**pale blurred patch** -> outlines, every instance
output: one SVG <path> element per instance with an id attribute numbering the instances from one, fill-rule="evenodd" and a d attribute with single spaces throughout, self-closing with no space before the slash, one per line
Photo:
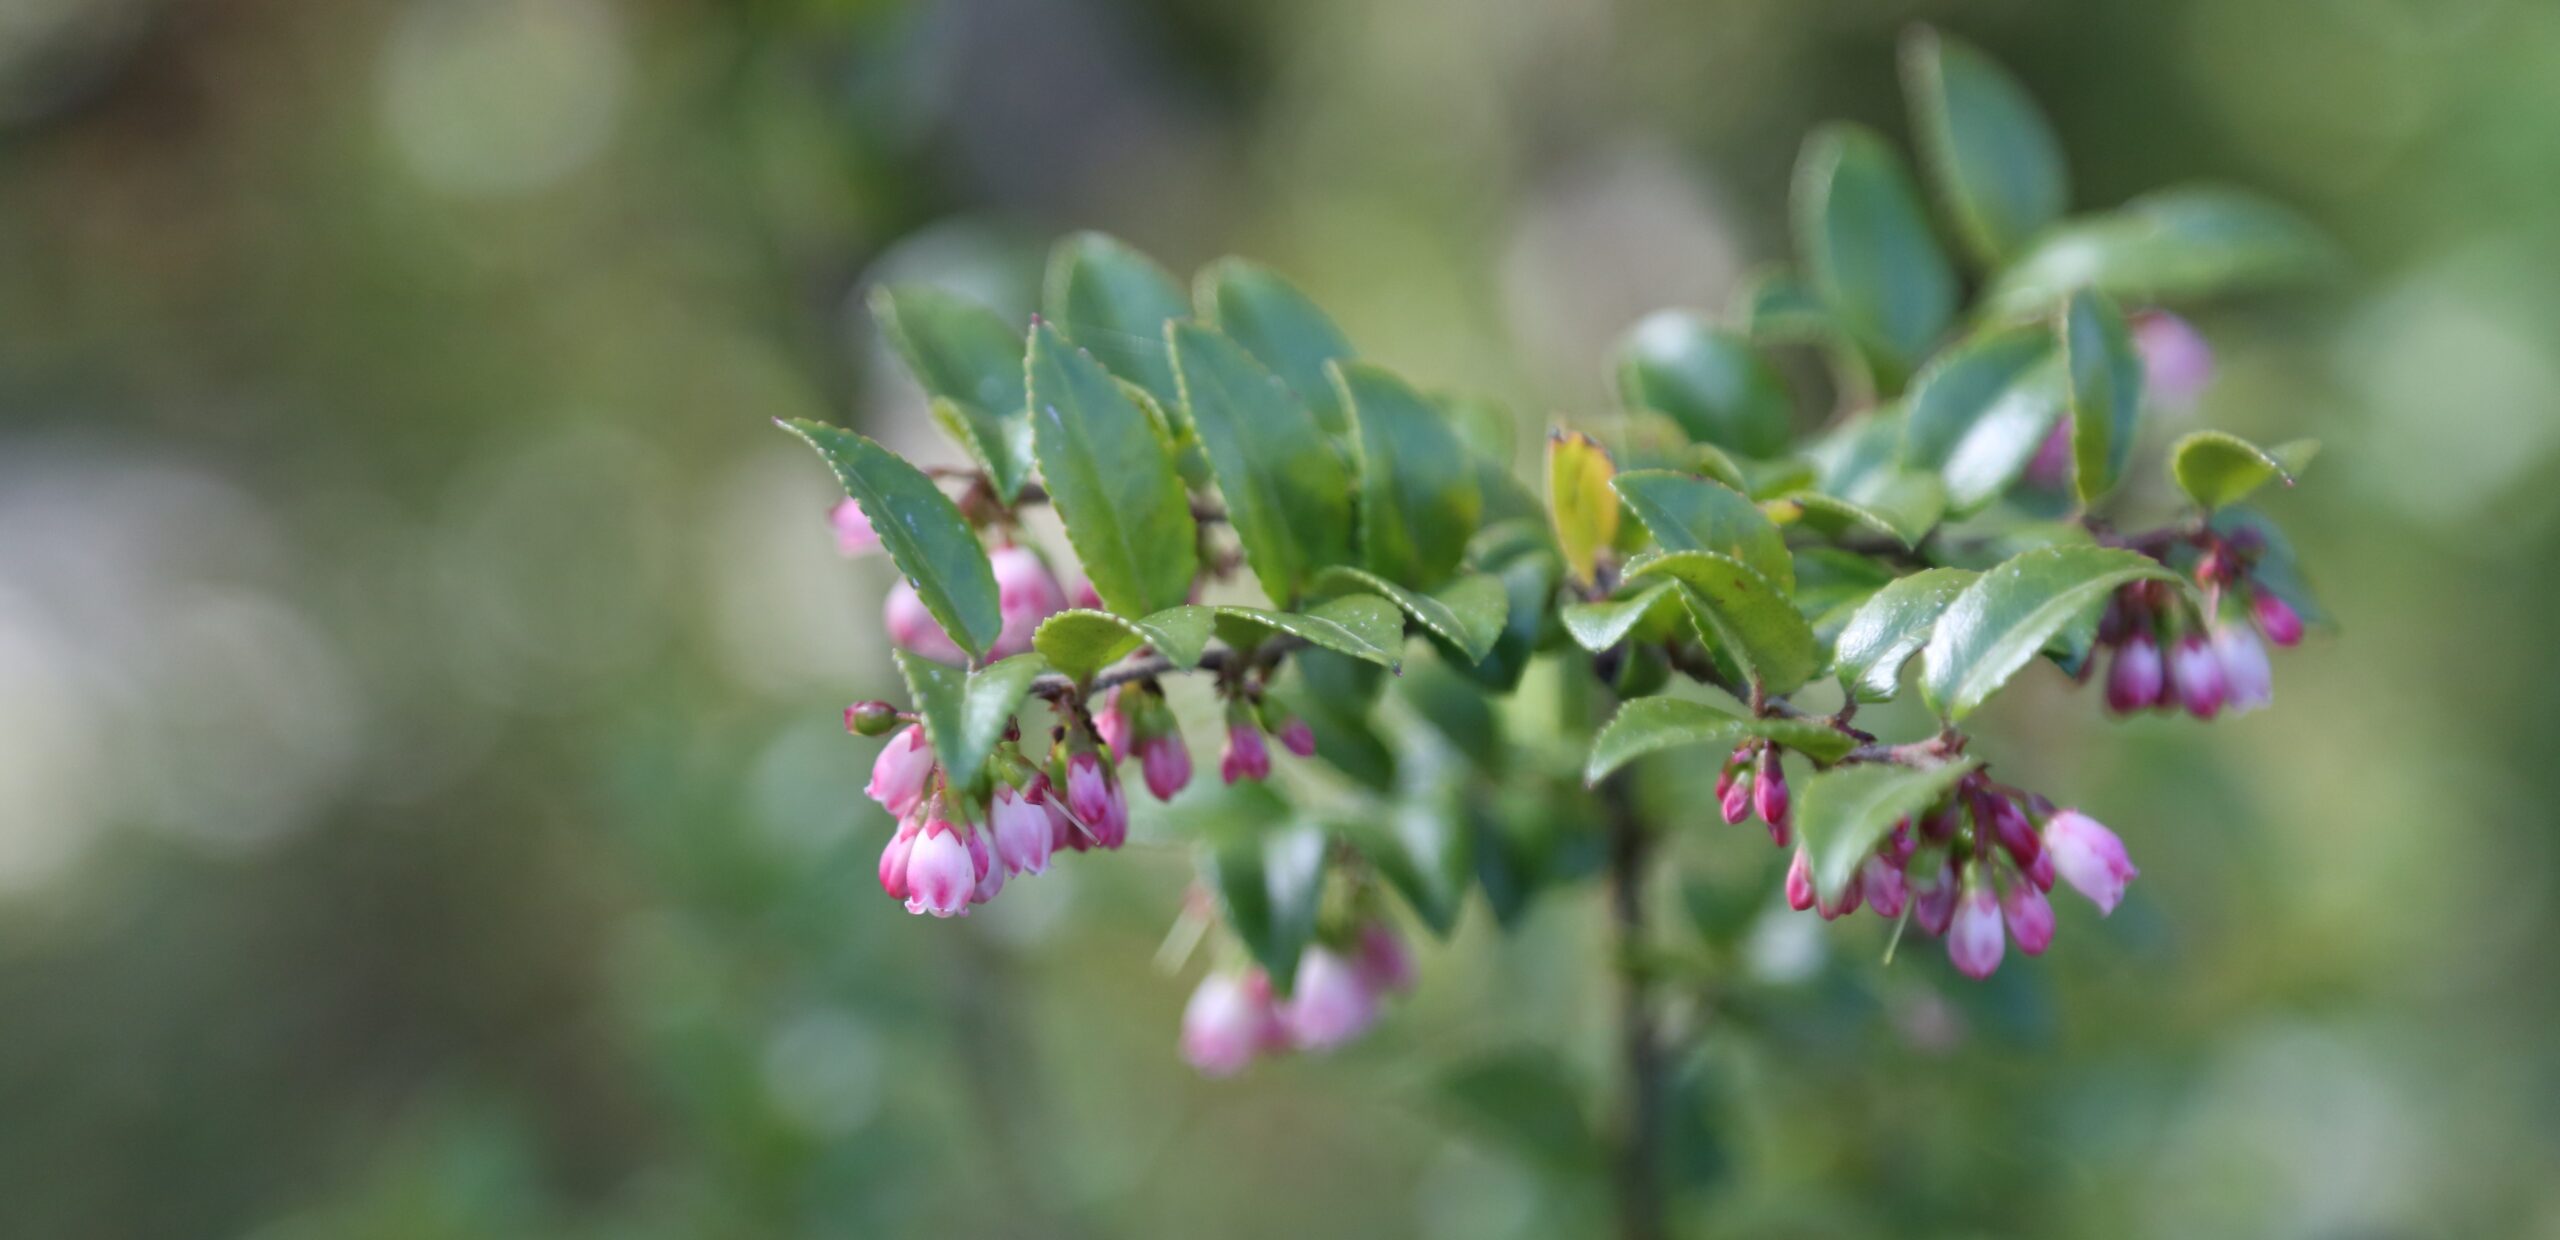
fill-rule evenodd
<path id="1" fill-rule="evenodd" d="M 829 1138 L 856 1131 L 879 1111 L 884 1054 L 878 1037 L 867 1024 L 846 1012 L 822 1009 L 799 1014 L 783 1021 L 768 1039 L 761 1064 L 764 1085 L 774 1107 L 808 1132 Z"/>
<path id="2" fill-rule="evenodd" d="M 617 12 L 594 0 L 413 0 L 397 19 L 382 54 L 382 107 L 395 147 L 417 176 L 441 192 L 464 198 L 502 198 L 538 189 L 587 164 L 599 153 L 613 132 L 629 69 Z"/>

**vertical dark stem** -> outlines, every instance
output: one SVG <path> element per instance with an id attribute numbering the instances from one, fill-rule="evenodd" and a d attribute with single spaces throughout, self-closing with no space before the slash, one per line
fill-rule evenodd
<path id="1" fill-rule="evenodd" d="M 1668 1234 L 1663 1178 L 1665 1060 L 1652 985 L 1643 956 L 1646 943 L 1643 891 L 1652 845 L 1621 776 L 1604 786 L 1603 797 L 1608 810 L 1613 947 L 1620 981 L 1620 1028 L 1625 1093 L 1619 1117 L 1615 1163 L 1620 1235 L 1627 1240 L 1665 1240 Z"/>

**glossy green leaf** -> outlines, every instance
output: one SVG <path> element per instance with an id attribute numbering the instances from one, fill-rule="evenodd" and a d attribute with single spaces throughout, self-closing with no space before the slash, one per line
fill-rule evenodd
<path id="1" fill-rule="evenodd" d="M 1043 622 L 1033 636 L 1034 648 L 1059 672 L 1080 683 L 1144 645 L 1184 669 L 1196 666 L 1206 649 L 1214 614 L 1212 608 L 1183 604 L 1136 620 L 1101 611 L 1075 609 L 1057 613 Z"/>
<path id="2" fill-rule="evenodd" d="M 1276 992 L 1286 995 L 1291 988 L 1300 956 L 1313 934 L 1322 891 L 1323 864 L 1329 838 L 1325 830 L 1310 824 L 1293 824 L 1256 832 L 1231 832 L 1205 850 L 1202 863 L 1228 923 L 1269 975 Z"/>
<path id="3" fill-rule="evenodd" d="M 1291 613 L 1243 606 L 1215 606 L 1215 625 L 1219 636 L 1238 648 L 1251 647 L 1274 633 L 1286 633 L 1318 646 L 1389 668 L 1398 670 L 1403 642 L 1403 614 L 1396 605 L 1373 594 L 1354 594 L 1326 601 L 1304 612 Z"/>
<path id="4" fill-rule="evenodd" d="M 1779 502 L 1796 504 L 1802 511 L 1801 523 L 1827 538 L 1845 537 L 1854 526 L 1884 536 L 1909 549 L 1917 546 L 1946 511 L 1945 487 L 1935 476 L 1911 471 L 1895 470 L 1870 476 L 1858 487 L 1859 497 L 1849 498 L 1812 491 L 1795 492 Z"/>
<path id="5" fill-rule="evenodd" d="M 1798 584 L 1795 598 L 1799 611 L 1812 619 L 1845 606 L 1855 607 L 1897 578 L 1892 569 L 1874 558 L 1840 548 L 1814 546 L 1797 549 L 1795 559 Z"/>
<path id="6" fill-rule="evenodd" d="M 1032 473 L 1033 456 L 1023 360 L 1024 336 L 996 313 L 966 299 L 925 286 L 883 286 L 874 290 L 869 301 L 884 334 L 927 394 L 932 415 L 985 470 L 1001 497 L 1009 503 Z"/>
<path id="7" fill-rule="evenodd" d="M 1363 854 L 1436 936 L 1445 938 L 1454 930 L 1475 865 L 1472 831 L 1453 786 L 1423 796 L 1401 797 L 1380 811 L 1331 824 Z"/>
<path id="8" fill-rule="evenodd" d="M 1899 375 L 1932 348 L 1956 309 L 1956 280 L 1899 157 L 1879 135 L 1858 126 L 1835 123 L 1817 131 L 1808 141 L 1797 165 L 1792 207 L 1798 249 L 1811 285 L 1853 338 Z"/>
<path id="9" fill-rule="evenodd" d="M 1186 492 L 1157 426 L 1087 352 L 1067 343 L 1052 326 L 1041 324 L 1032 333 L 1027 366 L 1037 453 L 1052 503 L 1079 560 L 1099 597 L 1114 613 L 1143 617 L 1185 602 L 1197 571 L 1197 528 Z"/>
<path id="10" fill-rule="evenodd" d="M 1963 569 L 1931 568 L 1899 578 L 1879 590 L 1858 609 L 1834 644 L 1833 674 L 1862 701 L 1883 701 L 1892 698 L 1898 690 L 1902 665 L 1921 649 L 1942 614 L 1978 575 Z"/>
<path id="11" fill-rule="evenodd" d="M 1180 396 L 1165 341 L 1165 323 L 1187 317 L 1191 309 L 1176 279 L 1151 258 L 1115 238 L 1096 232 L 1082 232 L 1063 238 L 1052 251 L 1043 286 L 1043 312 L 1050 325 L 1101 363 L 1110 373 L 1143 388 L 1168 411 L 1180 408 Z"/>
<path id="12" fill-rule="evenodd" d="M 2331 245 L 2295 213 L 2249 194 L 2217 187 L 2186 187 L 2143 196 L 2114 211 L 2068 221 L 2049 232 L 1999 276 L 1988 299 L 1995 313 L 2026 316 L 2059 304 L 2078 289 L 2090 288 L 2127 303 L 2176 302 L 2298 284 L 2324 276 L 2338 265 Z"/>
<path id="13" fill-rule="evenodd" d="M 1500 775 L 1508 748 L 1494 702 L 1485 689 L 1441 658 L 1415 663 L 1394 685 L 1395 696 L 1401 705 L 1483 774 Z"/>
<path id="14" fill-rule="evenodd" d="M 1687 586 L 1686 600 L 1704 638 L 1735 659 L 1771 693 L 1788 694 L 1808 681 L 1819 671 L 1819 656 L 1813 634 L 1806 620 L 1766 578 L 1739 561 L 1712 551 L 1665 552 L 1629 563 L 1628 581 L 1666 576 Z"/>
<path id="15" fill-rule="evenodd" d="M 1656 410 L 1678 421 L 1693 439 L 1748 456 L 1772 456 L 1787 447 L 1793 404 L 1782 375 L 1747 338 L 1684 311 L 1668 310 L 1649 315 L 1632 328 L 1616 352 L 1615 373 L 1620 402 L 1629 407 Z"/>
<path id="16" fill-rule="evenodd" d="M 1742 494 L 1707 478 L 1664 471 L 1638 471 L 1618 475 L 1611 485 L 1665 551 L 1712 551 L 1737 559 L 1768 579 L 1782 594 L 1793 590 L 1793 565 L 1781 533 L 1760 509 Z"/>
<path id="17" fill-rule="evenodd" d="M 1827 342 L 1842 337 L 1839 325 L 1814 289 L 1792 271 L 1781 267 L 1765 269 L 1744 282 L 1733 299 L 1729 317 L 1754 341 L 1771 344 L 1802 344 Z"/>
<path id="18" fill-rule="evenodd" d="M 1970 759 L 1919 769 L 1883 764 L 1862 764 L 1817 773 L 1799 785 L 1793 810 L 1796 830 L 1802 835 L 1817 893 L 1824 902 L 1836 901 L 1848 882 L 1901 818 L 1922 813 L 1943 797 L 1978 763 Z"/>
<path id="19" fill-rule="evenodd" d="M 2052 330 L 2030 327 L 1991 333 L 1947 350 L 1915 379 L 1902 430 L 1902 457 L 1913 468 L 1938 471 L 1945 488 L 1948 507 L 1957 512 L 1977 511 L 2009 488 L 2026 469 L 2064 411 L 2066 396 Z"/>
<path id="20" fill-rule="evenodd" d="M 2085 506 L 2112 489 L 2129 461 L 2140 403 L 2143 367 L 2121 312 L 2103 296 L 2084 290 L 2067 299 L 2058 324 L 2071 421 L 2075 492 Z"/>
<path id="21" fill-rule="evenodd" d="M 1033 680 L 1048 668 L 1046 662 L 1036 654 L 1019 655 L 967 672 L 903 651 L 895 651 L 896 662 L 947 778 L 956 789 L 976 789 L 988 756 L 1003 737 Z"/>
<path id="22" fill-rule="evenodd" d="M 2068 204 L 2067 170 L 2059 144 L 2036 104 L 2001 66 L 1973 47 L 1921 25 L 1910 30 L 1901 48 L 1904 83 L 1923 159 L 1962 240 L 1986 264 L 1995 264 L 2018 250 L 2062 215 Z"/>
<path id="23" fill-rule="evenodd" d="M 948 635 L 973 655 L 982 656 L 999 636 L 1002 625 L 999 597 L 987 553 L 954 503 L 920 470 L 871 440 L 853 432 L 805 419 L 778 423 L 802 438 L 824 457 L 870 521 L 896 566 L 915 586 L 929 612 Z"/>
<path id="24" fill-rule="evenodd" d="M 1548 490 L 1551 521 L 1566 564 L 1578 581 L 1592 581 L 1598 553 L 1615 543 L 1621 518 L 1618 498 L 1608 485 L 1615 469 L 1606 451 L 1594 440 L 1583 434 L 1558 430 L 1551 433 L 1548 443 Z"/>
<path id="25" fill-rule="evenodd" d="M 1355 431 L 1360 475 L 1359 543 L 1364 566 L 1385 579 L 1427 589 L 1455 571 L 1481 518 L 1482 496 L 1471 455 L 1442 414 L 1411 387 L 1384 369 L 1362 363 L 1337 363 L 1332 367 Z"/>
<path id="26" fill-rule="evenodd" d="M 2056 634 L 2118 586 L 2140 579 L 2180 580 L 2158 562 L 2136 552 L 2096 546 L 2062 546 L 2027 552 L 1983 573 L 1945 609 L 1924 649 L 1923 693 L 1932 708 L 1953 719 L 1961 719 L 1985 701 Z"/>
<path id="27" fill-rule="evenodd" d="M 1679 613 L 1676 582 L 1655 582 L 1621 592 L 1611 599 L 1571 604 L 1560 609 L 1559 617 L 1576 644 L 1596 654 L 1618 644 L 1650 617 L 1658 622 Z"/>
<path id="28" fill-rule="evenodd" d="M 1327 363 L 1353 357 L 1353 350 L 1334 322 L 1312 301 L 1270 268 L 1231 256 L 1205 266 L 1194 281 L 1198 315 L 1280 377 L 1329 434 L 1341 434 L 1347 426 L 1339 395 L 1327 372 Z"/>
<path id="29" fill-rule="evenodd" d="M 2169 449 L 2170 470 L 2181 488 L 2200 505 L 2210 510 L 2239 502 L 2270 481 L 2280 481 L 2289 488 L 2318 451 L 2317 440 L 2294 440 L 2267 450 L 2223 431 L 2196 431 L 2181 437 Z"/>
<path id="30" fill-rule="evenodd" d="M 1315 568 L 1348 560 L 1352 550 L 1351 474 L 1331 441 L 1292 391 L 1233 342 L 1197 324 L 1179 323 L 1169 328 L 1177 372 L 1191 421 L 1225 501 L 1227 517 L 1266 596 L 1285 607 L 1299 597 Z"/>
<path id="31" fill-rule="evenodd" d="M 1476 683 L 1507 694 L 1518 685 L 1536 651 L 1551 633 L 1551 615 L 1562 570 L 1561 559 L 1547 543 L 1543 527 L 1520 523 L 1491 527 L 1470 552 L 1471 560 L 1502 583 L 1506 596 L 1504 624 L 1491 649 L 1482 657 L 1471 662 L 1460 656 L 1448 660 Z M 1499 538 L 1514 530 L 1523 537 L 1506 541 L 1509 547 L 1496 555 L 1483 550 L 1488 537 Z M 1457 653 L 1443 643 L 1444 656 Z"/>
<path id="32" fill-rule="evenodd" d="M 1856 748 L 1857 740 L 1819 720 L 1742 716 L 1701 702 L 1667 697 L 1648 697 L 1627 702 L 1595 738 L 1585 769 L 1585 783 L 1595 784 L 1638 758 L 1678 747 L 1705 746 L 1716 752 L 1710 755 L 1717 763 L 1743 740 L 1756 737 L 1774 741 L 1823 763 L 1834 762 Z"/>
<path id="33" fill-rule="evenodd" d="M 1337 567 L 1320 574 L 1319 584 L 1329 588 L 1369 591 L 1386 597 L 1434 635 L 1456 647 L 1470 661 L 1482 660 L 1501 636 L 1508 617 L 1509 595 L 1501 579 L 1482 573 L 1468 573 L 1429 594 L 1402 587 L 1375 574 L 1347 567 Z"/>

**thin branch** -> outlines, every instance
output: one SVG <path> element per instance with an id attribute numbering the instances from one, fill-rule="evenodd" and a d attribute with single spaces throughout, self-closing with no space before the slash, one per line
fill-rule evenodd
<path id="1" fill-rule="evenodd" d="M 1224 676 L 1274 666 L 1282 657 L 1309 644 L 1303 639 L 1284 634 L 1244 652 L 1222 647 L 1207 651 L 1193 668 L 1186 670 L 1159 652 L 1134 656 L 1101 671 L 1080 689 L 1075 681 L 1060 673 L 1045 673 L 1032 681 L 1029 693 L 1055 701 L 1076 697 L 1089 697 L 1127 683 L 1191 670 L 1204 671 Z"/>

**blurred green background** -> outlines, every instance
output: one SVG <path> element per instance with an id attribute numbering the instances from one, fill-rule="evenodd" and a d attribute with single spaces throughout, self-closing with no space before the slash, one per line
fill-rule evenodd
<path id="1" fill-rule="evenodd" d="M 948 457 L 857 307 L 872 280 L 931 279 L 1026 313 L 1047 239 L 1074 226 L 1112 230 L 1181 268 L 1232 250 L 1273 262 L 1333 310 L 1363 350 L 1421 380 L 1499 393 L 1527 418 L 1602 407 L 1601 352 L 1643 310 L 1722 305 L 1751 265 L 1783 254 L 1787 173 L 1806 127 L 1842 115 L 1903 133 L 1892 40 L 1931 20 L 2006 60 L 2055 117 L 2084 210 L 2175 180 L 2226 178 L 2299 205 L 2353 256 L 2345 284 L 2200 315 L 2224 362 L 2200 416 L 2248 435 L 2328 442 L 2307 485 L 2274 501 L 2345 627 L 2278 661 L 2278 708 L 2229 724 L 2109 723 L 2045 672 L 1984 723 L 1990 753 L 2120 828 L 2145 875 L 2114 919 L 2070 905 L 2055 952 L 1972 987 L 1924 950 L 1880 970 L 1881 925 L 1791 919 L 1755 928 L 1730 1000 L 1694 1005 L 1709 1089 L 1681 1221 L 1694 1236 L 2384 1237 L 2560 1234 L 2554 799 L 2550 558 L 2560 550 L 2560 7 L 2529 0 L 2147 0 L 2141 3 L 1003 0 L 912 6 L 819 0 L 11 0 L 0 8 L 0 1220 L 10 1237 L 1549 1236 L 1599 1227 L 1603 1185 L 1552 1145 L 1559 1110 L 1515 1091 L 1455 1100 L 1438 1079 L 1453 1060 L 1515 1055 L 1589 1087 L 1606 1081 L 1610 1013 L 1591 892 L 1548 898 L 1513 939 L 1476 908 L 1379 1033 L 1347 1052 L 1202 1083 L 1172 1053 L 1187 975 L 1151 964 L 1189 873 L 1178 831 L 1146 820 L 1128 853 L 1075 858 L 962 924 L 909 918 L 872 884 L 886 819 L 858 794 L 874 747 L 841 734 L 838 708 L 891 687 L 875 603 L 889 566 L 837 559 L 822 520 L 830 479 L 770 418 L 828 416 Z M 1764 861 L 1700 810 L 1677 851 L 1692 875 Z"/>

